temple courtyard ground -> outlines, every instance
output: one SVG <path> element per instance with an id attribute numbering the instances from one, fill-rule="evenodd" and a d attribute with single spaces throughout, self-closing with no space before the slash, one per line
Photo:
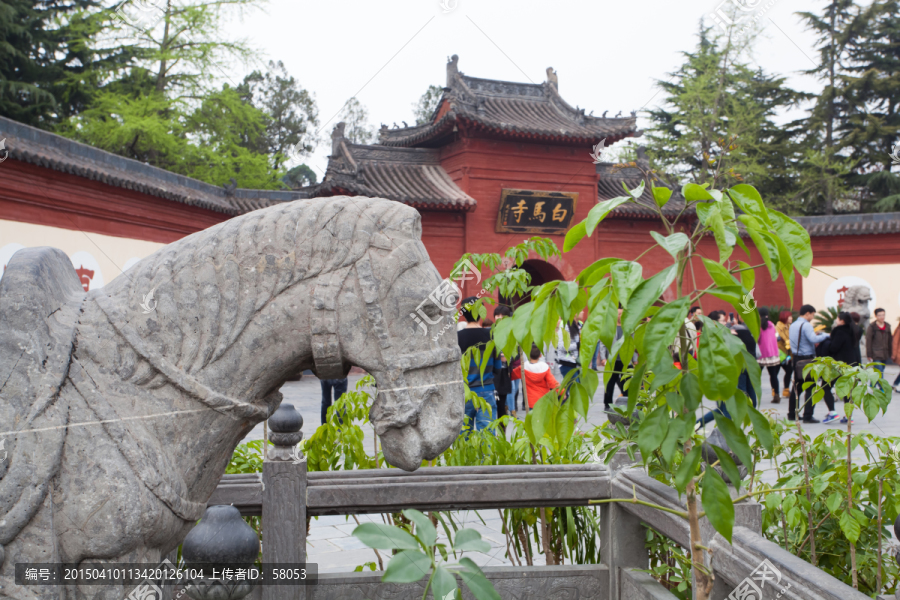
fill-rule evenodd
<path id="1" fill-rule="evenodd" d="M 353 516 L 322 516 L 313 520 L 308 541 L 308 562 L 318 564 L 320 572 L 340 572 L 351 571 L 358 566 L 377 561 L 375 552 L 350 535 L 357 524 Z M 498 510 L 484 511 L 462 511 L 453 514 L 458 526 L 476 529 L 491 546 L 489 553 L 465 553 L 481 566 L 507 566 L 512 564 L 506 557 L 506 539 L 502 529 L 502 519 Z M 320 424 L 321 389 L 318 378 L 306 374 L 301 380 L 287 383 L 281 388 L 285 402 L 292 403 L 304 418 L 303 435 L 308 438 Z M 880 416 L 870 424 L 858 410 L 853 425 L 853 432 L 869 432 L 881 436 L 900 437 L 900 394 L 894 392 L 894 400 L 886 416 Z M 777 404 L 771 403 L 771 386 L 764 372 L 761 410 L 774 410 L 781 418 L 787 418 L 787 398 Z M 581 430 L 588 430 L 606 421 L 602 393 L 597 393 L 589 413 L 588 423 L 582 425 Z M 813 437 L 830 428 L 846 430 L 846 426 L 835 421 L 829 424 L 803 424 L 804 430 Z M 886 377 L 891 383 L 900 371 L 900 367 L 890 364 L 886 369 Z M 263 427 L 260 423 L 244 440 L 263 439 Z M 365 432 L 365 448 L 372 448 L 374 432 L 366 425 Z M 359 522 L 382 522 L 380 515 L 358 515 Z M 821 419 L 828 410 L 821 401 L 815 408 L 815 417 Z M 348 390 L 353 390 L 362 375 L 350 374 Z M 854 453 L 854 459 L 865 460 L 863 450 L 857 449 Z M 534 564 L 544 564 L 542 555 L 536 552 Z M 774 473 L 768 470 L 763 479 L 774 481 Z M 384 564 L 389 560 L 389 553 L 381 552 Z M 842 413 L 842 403 L 838 403 L 837 410 Z"/>

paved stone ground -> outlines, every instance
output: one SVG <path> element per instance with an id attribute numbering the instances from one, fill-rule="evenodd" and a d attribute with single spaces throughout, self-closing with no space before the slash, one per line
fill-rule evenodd
<path id="1" fill-rule="evenodd" d="M 350 516 L 325 516 L 313 520 L 308 547 L 308 561 L 318 563 L 320 572 L 350 571 L 359 565 L 377 561 L 375 552 L 361 544 L 351 533 L 358 523 Z M 458 526 L 474 528 L 492 545 L 488 554 L 466 553 L 481 566 L 511 565 L 510 561 L 505 557 L 506 547 L 499 511 L 487 511 L 479 515 L 472 511 L 454 513 Z M 285 402 L 292 403 L 304 418 L 303 430 L 308 437 L 320 424 L 321 387 L 318 380 L 313 375 L 305 375 L 300 381 L 287 383 L 282 389 Z M 886 416 L 881 416 L 869 424 L 863 414 L 858 414 L 853 426 L 855 432 L 868 431 L 883 436 L 900 436 L 900 394 L 895 393 L 895 399 Z M 768 378 L 764 371 L 761 410 L 774 409 L 781 418 L 787 417 L 787 398 L 776 404 L 771 403 L 771 390 Z M 590 410 L 588 422 L 582 429 L 590 429 L 606 420 L 602 402 L 602 394 L 597 393 Z M 814 438 L 828 428 L 847 428 L 836 421 L 830 424 L 803 424 L 804 430 Z M 900 367 L 892 365 L 886 368 L 886 377 L 891 383 L 900 371 Z M 247 436 L 246 440 L 263 439 L 263 428 L 260 424 Z M 381 522 L 381 515 L 359 515 L 359 522 Z M 815 416 L 821 420 L 827 410 L 823 402 L 815 406 Z M 365 432 L 367 449 L 373 447 L 373 431 L 368 426 Z M 362 375 L 350 374 L 348 389 L 352 390 Z M 853 455 L 856 460 L 864 460 L 864 452 L 858 448 Z M 774 472 L 767 471 L 763 479 L 774 481 Z M 539 553 L 535 558 L 535 564 L 544 564 Z M 387 562 L 389 553 L 382 553 L 383 563 Z M 838 403 L 837 410 L 842 413 L 842 403 Z"/>

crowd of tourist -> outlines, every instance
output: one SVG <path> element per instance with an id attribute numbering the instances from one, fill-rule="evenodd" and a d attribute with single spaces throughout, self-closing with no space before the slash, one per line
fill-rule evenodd
<path id="1" fill-rule="evenodd" d="M 813 325 L 817 312 L 811 304 L 802 305 L 796 319 L 791 311 L 783 310 L 775 314 L 765 307 L 759 307 L 760 333 L 755 338 L 739 313 L 712 310 L 708 318 L 728 328 L 743 344 L 769 378 L 772 404 L 788 399 L 788 419 L 812 423 L 848 422 L 836 411 L 834 391 L 826 386 L 823 400 L 828 411 L 821 421 L 814 417 L 815 407 L 811 401 L 812 385 L 804 390 L 803 369 L 817 357 L 827 356 L 851 365 L 871 362 L 883 375 L 885 363 L 900 363 L 900 326 L 893 333 L 883 308 L 875 309 L 873 321 L 866 326 L 857 313 L 840 312 L 834 320 L 828 333 L 826 324 Z M 558 388 L 569 372 L 576 369 L 579 361 L 581 323 L 576 321 L 558 328 L 555 342 L 542 349 L 535 346 L 521 356 L 506 357 L 496 350 L 489 359 L 483 374 L 473 360 L 468 372 L 469 389 L 483 399 L 491 411 L 478 410 L 471 401 L 466 403 L 466 417 L 475 429 L 483 429 L 499 417 L 508 414 L 514 416 L 527 403 L 530 408 L 549 391 Z M 463 302 L 458 340 L 464 354 L 472 346 L 484 346 L 489 340 L 492 321 L 479 318 L 469 309 L 477 299 L 468 297 Z M 703 342 L 703 309 L 693 305 L 685 319 L 687 351 L 695 356 Z M 626 366 L 617 354 L 604 394 L 604 410 L 610 410 L 617 389 L 623 394 L 622 377 Z M 606 371 L 611 350 L 599 341 L 593 353 L 592 369 Z M 738 388 L 758 407 L 759 401 L 746 368 L 739 376 Z M 712 421 L 716 412 L 728 417 L 727 409 L 724 401 L 697 421 L 702 424 Z M 512 317 L 509 306 L 501 305 L 494 308 L 494 320 Z M 674 365 L 679 368 L 679 343 L 677 339 L 672 348 Z M 623 336 L 620 307 L 615 341 Z M 891 386 L 900 393 L 900 375 Z M 565 399 L 566 389 L 560 389 L 560 396 Z M 632 363 L 638 362 L 636 352 L 631 358 Z M 865 362 L 861 348 L 865 348 Z"/>

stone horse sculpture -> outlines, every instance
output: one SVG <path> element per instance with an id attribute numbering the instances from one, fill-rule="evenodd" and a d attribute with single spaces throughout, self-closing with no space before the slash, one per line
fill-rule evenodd
<path id="1" fill-rule="evenodd" d="M 389 200 L 340 197 L 287 203 L 238 217 L 162 248 L 101 289 L 85 293 L 64 253 L 50 248 L 28 248 L 15 253 L 0 283 L 0 435 L 4 445 L 0 474 L 0 598 L 23 600 L 122 599 L 129 590 L 111 585 L 83 588 L 18 586 L 13 582 L 16 562 L 157 562 L 180 543 L 202 513 L 238 442 L 259 422 L 272 414 L 281 401 L 280 385 L 299 369 L 312 368 L 320 378 L 343 378 L 353 364 L 373 374 L 379 390 L 370 415 L 389 463 L 410 471 L 445 450 L 459 434 L 464 410 L 463 387 L 456 336 L 416 336 L 417 323 L 409 316 L 442 280 L 422 245 L 420 216 L 414 209 Z M 425 305 L 424 310 L 438 317 L 441 307 Z"/>

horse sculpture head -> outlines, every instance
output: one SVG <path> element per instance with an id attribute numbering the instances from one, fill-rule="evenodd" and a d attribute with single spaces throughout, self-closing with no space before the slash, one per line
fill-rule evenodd
<path id="1" fill-rule="evenodd" d="M 464 393 L 456 336 L 423 337 L 411 315 L 442 281 L 422 244 L 420 216 L 415 209 L 390 200 L 339 197 L 288 203 L 244 215 L 170 245 L 144 260 L 101 292 L 109 305 L 126 303 L 118 317 L 115 309 L 105 310 L 113 324 L 120 320 L 136 325 L 134 334 L 164 357 L 177 372 L 193 376 L 223 396 L 257 404 L 255 413 L 247 406 L 237 410 L 254 421 L 271 413 L 281 399 L 274 394 L 288 376 L 309 367 L 322 379 L 344 378 L 354 364 L 374 375 L 378 392 L 370 416 L 389 463 L 410 471 L 447 449 L 459 432 L 463 415 Z M 146 315 L 148 291 L 159 305 Z M 423 310 L 437 314 L 441 307 L 426 305 Z"/>

